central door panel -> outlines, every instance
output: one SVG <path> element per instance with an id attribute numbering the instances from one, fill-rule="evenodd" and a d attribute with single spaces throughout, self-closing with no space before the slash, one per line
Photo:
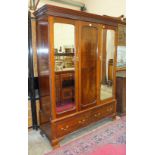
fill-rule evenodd
<path id="1" fill-rule="evenodd" d="M 92 106 L 96 104 L 97 96 L 97 55 L 98 37 L 98 31 L 97 27 L 95 27 L 89 24 L 85 24 L 81 26 L 81 106 L 84 107 Z"/>

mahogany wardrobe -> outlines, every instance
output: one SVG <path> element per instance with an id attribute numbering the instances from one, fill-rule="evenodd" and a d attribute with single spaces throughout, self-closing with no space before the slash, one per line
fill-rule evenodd
<path id="1" fill-rule="evenodd" d="M 121 24 L 121 20 L 111 17 L 92 14 L 80 11 L 73 10 L 50 5 L 45 5 L 39 9 L 34 13 L 37 21 L 37 54 L 40 103 L 40 110 L 39 114 L 40 120 L 40 130 L 47 135 L 53 147 L 58 147 L 61 139 L 68 134 L 74 131 L 106 117 L 110 117 L 115 118 L 116 114 L 116 76 L 115 74 L 116 66 L 117 29 L 119 24 Z"/>

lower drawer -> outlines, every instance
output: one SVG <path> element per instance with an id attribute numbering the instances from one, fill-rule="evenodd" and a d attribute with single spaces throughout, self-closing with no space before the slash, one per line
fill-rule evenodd
<path id="1" fill-rule="evenodd" d="M 113 113 L 114 113 L 114 103 L 109 103 L 111 104 L 104 105 L 95 109 L 91 111 L 91 121 L 96 121 L 105 117 Z"/>
<path id="2" fill-rule="evenodd" d="M 67 134 L 72 132 L 89 124 L 92 122 L 98 121 L 99 120 L 107 116 L 112 115 L 115 111 L 115 102 L 112 102 L 105 105 L 101 105 L 97 107 L 94 107 L 84 111 L 78 113 L 73 116 L 68 117 L 61 119 L 52 121 L 53 131 L 55 133 L 55 137 L 60 138 L 58 137 L 62 137 Z"/>
<path id="3" fill-rule="evenodd" d="M 58 122 L 57 121 L 55 126 L 56 130 L 56 137 L 61 137 L 76 130 L 77 129 L 78 129 L 87 125 L 88 123 L 89 125 L 90 112 L 88 112 L 82 115 L 78 115 L 64 119 L 64 120 Z"/>

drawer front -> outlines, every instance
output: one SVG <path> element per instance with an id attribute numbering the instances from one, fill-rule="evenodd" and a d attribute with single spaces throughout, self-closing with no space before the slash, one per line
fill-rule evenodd
<path id="1" fill-rule="evenodd" d="M 82 114 L 82 116 L 80 115 L 71 117 L 61 121 L 57 122 L 56 123 L 56 137 L 61 137 L 76 130 L 76 129 L 80 129 L 78 128 L 83 127 L 87 125 L 88 124 L 89 124 L 90 113 L 88 112 L 89 113 Z"/>
<path id="2" fill-rule="evenodd" d="M 78 129 L 86 126 L 92 122 L 94 122 L 104 118 L 105 117 L 110 115 L 114 113 L 115 111 L 115 102 L 111 103 L 97 107 L 97 108 L 90 109 L 89 111 L 78 114 L 75 116 L 73 116 L 57 121 L 56 120 L 52 122 L 54 128 L 52 129 L 54 130 L 53 132 L 57 135 L 55 135 L 57 138 L 62 137 L 65 135 L 70 133 Z"/>
<path id="3" fill-rule="evenodd" d="M 96 121 L 101 119 L 113 113 L 114 111 L 114 103 L 109 103 L 111 104 L 104 105 L 100 107 L 93 110 L 92 109 L 91 115 L 91 119 L 92 121 Z"/>

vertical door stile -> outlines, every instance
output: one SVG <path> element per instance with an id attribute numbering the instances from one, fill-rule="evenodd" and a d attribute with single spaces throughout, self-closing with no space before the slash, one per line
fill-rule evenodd
<path id="1" fill-rule="evenodd" d="M 79 82 L 78 80 L 79 84 L 78 82 L 79 86 L 79 97 L 78 101 L 79 101 L 78 105 L 78 109 L 81 110 L 81 88 L 82 90 L 81 83 L 81 28 L 82 24 L 81 26 L 81 21 L 78 21 L 78 31 L 79 29 L 78 34 L 78 51 L 79 49 L 78 53 L 79 59 L 78 68 L 79 66 L 78 76 Z"/>
<path id="2" fill-rule="evenodd" d="M 115 90 L 113 90 L 114 94 L 114 98 L 116 98 L 116 72 L 117 58 L 117 49 L 118 35 L 118 29 L 115 29 L 115 46 L 114 59 L 115 60 L 114 63 L 114 85 L 113 89 Z"/>
<path id="3" fill-rule="evenodd" d="M 55 67 L 54 60 L 54 29 L 53 25 L 54 23 L 54 19 L 53 17 L 49 17 L 48 19 L 49 25 L 49 35 L 48 33 L 49 37 L 49 64 L 50 76 L 49 80 L 50 84 L 50 93 L 51 91 L 50 95 L 51 105 L 52 103 L 51 107 L 52 109 L 51 108 L 52 114 L 52 119 L 55 119 L 56 117 L 56 107 L 55 92 L 55 76 L 54 67 L 55 69 L 54 65 Z"/>
<path id="4" fill-rule="evenodd" d="M 98 60 L 97 65 L 98 65 L 97 70 L 97 104 L 100 104 L 100 83 L 101 79 L 100 81 L 101 73 L 101 58 L 102 44 L 102 40 L 103 42 L 102 37 L 102 25 L 97 26 L 99 27 L 98 30 L 98 57 L 97 62 Z"/>
<path id="5" fill-rule="evenodd" d="M 79 46 L 79 23 L 77 20 L 75 23 L 75 47 L 76 45 L 75 50 L 76 48 L 75 53 L 74 59 L 75 63 L 74 61 L 75 65 L 75 97 L 76 107 L 76 111 L 79 111 L 79 56 L 80 58 L 79 53 L 80 53 L 79 49 L 80 51 Z"/>

